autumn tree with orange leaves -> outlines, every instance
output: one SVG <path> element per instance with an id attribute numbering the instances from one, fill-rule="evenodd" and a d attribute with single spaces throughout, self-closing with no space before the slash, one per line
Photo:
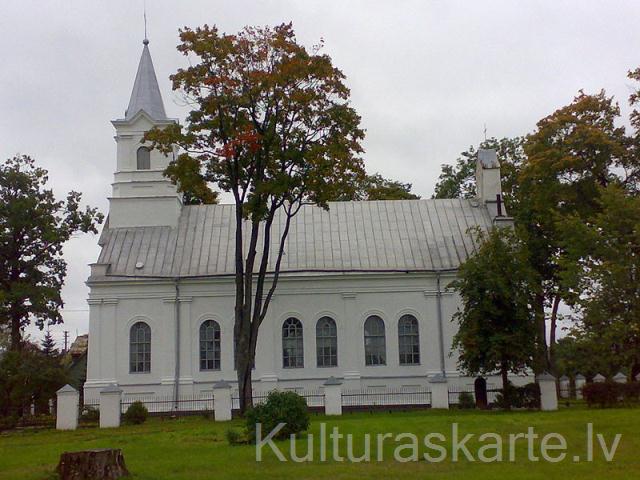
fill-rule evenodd
<path id="1" fill-rule="evenodd" d="M 359 117 L 349 103 L 350 92 L 344 83 L 344 75 L 321 50 L 321 45 L 308 50 L 297 41 L 291 23 L 273 27 L 245 28 L 237 34 L 222 33 L 214 26 L 181 29 L 178 50 L 190 58 L 190 67 L 178 70 L 172 77 L 174 90 L 180 90 L 192 107 L 185 126 L 174 125 L 162 130 L 153 130 L 145 137 L 157 148 L 167 153 L 177 144 L 183 151 L 171 168 L 181 182 L 187 177 L 190 191 L 214 201 L 215 195 L 209 184 L 232 194 L 235 205 L 235 313 L 234 340 L 241 413 L 252 405 L 252 374 L 259 328 L 266 315 L 280 275 L 280 266 L 291 221 L 304 205 L 315 205 L 328 209 L 328 201 L 354 190 L 364 177 L 361 142 L 364 136 Z"/>

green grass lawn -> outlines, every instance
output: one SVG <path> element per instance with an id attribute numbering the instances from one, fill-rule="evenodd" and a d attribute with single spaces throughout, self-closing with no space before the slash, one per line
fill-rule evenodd
<path id="1" fill-rule="evenodd" d="M 224 433 L 231 425 L 238 426 L 240 422 L 218 423 L 198 417 L 170 420 L 150 419 L 145 425 L 106 430 L 83 428 L 73 432 L 60 432 L 53 430 L 18 431 L 0 434 L 0 479 L 49 479 L 61 453 L 65 451 L 110 447 L 122 449 L 129 469 L 135 479 L 230 479 L 251 478 L 272 479 L 404 479 L 457 478 L 492 479 L 500 478 L 517 479 L 559 478 L 564 479 L 621 479 L 640 478 L 640 409 L 593 410 L 577 407 L 554 412 L 512 412 L 420 411 L 411 412 L 346 414 L 341 417 L 313 416 L 310 432 L 318 436 L 321 422 L 326 422 L 328 431 L 338 426 L 341 434 L 354 434 L 355 455 L 363 453 L 364 433 L 413 433 L 420 438 L 420 456 L 425 450 L 421 440 L 429 433 L 438 432 L 447 436 L 447 460 L 438 464 L 425 461 L 402 463 L 394 461 L 393 451 L 401 442 L 386 440 L 383 447 L 384 461 L 376 462 L 376 440 L 372 440 L 372 461 L 359 464 L 333 461 L 330 442 L 328 453 L 329 460 L 322 462 L 316 457 L 311 463 L 280 462 L 268 448 L 263 450 L 265 457 L 261 463 L 255 461 L 255 446 L 228 446 Z M 508 435 L 512 433 L 526 433 L 528 427 L 533 427 L 540 437 L 552 432 L 563 434 L 568 446 L 566 459 L 558 463 L 528 461 L 526 440 L 517 440 L 515 450 L 515 461 L 509 462 Z M 595 440 L 593 462 L 574 462 L 574 455 L 586 457 L 586 423 L 593 423 L 595 432 L 603 434 L 609 447 L 615 434 L 622 434 L 614 460 L 606 463 L 597 440 Z M 477 460 L 478 447 L 487 444 L 478 440 L 479 435 L 487 432 L 498 433 L 505 441 L 503 462 L 483 463 Z M 466 443 L 476 460 L 472 462 L 463 458 L 457 462 L 451 461 L 452 422 L 458 422 L 461 437 L 470 433 L 476 436 Z M 277 442 L 280 448 L 289 460 L 289 442 Z M 306 444 L 304 440 L 298 444 L 298 456 L 306 453 Z M 341 441 L 340 455 L 346 455 L 345 440 Z M 539 457 L 540 439 L 535 443 Z M 492 456 L 496 450 L 492 450 L 486 454 Z"/>

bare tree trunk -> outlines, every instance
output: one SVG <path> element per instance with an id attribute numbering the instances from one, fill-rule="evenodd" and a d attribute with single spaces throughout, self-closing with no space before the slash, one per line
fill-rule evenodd
<path id="1" fill-rule="evenodd" d="M 509 411 L 511 407 L 511 396 L 509 392 L 509 388 L 508 371 L 507 365 L 504 361 L 501 365 L 502 390 L 505 403 L 504 408 Z"/>
<path id="2" fill-rule="evenodd" d="M 288 211 L 283 231 L 280 237 L 273 277 L 268 293 L 264 296 L 270 251 L 271 230 L 278 205 L 272 205 L 271 209 L 264 221 L 264 232 L 262 242 L 262 256 L 258 270 L 255 276 L 255 292 L 253 292 L 254 270 L 256 258 L 256 248 L 259 232 L 260 223 L 256 222 L 252 223 L 251 236 L 242 278 L 236 275 L 236 287 L 241 284 L 243 291 L 241 296 L 237 291 L 236 300 L 236 324 L 235 329 L 237 374 L 240 400 L 240 414 L 244 415 L 247 409 L 253 405 L 252 398 L 252 371 L 254 364 L 259 328 L 266 315 L 270 302 L 278 282 L 281 262 L 284 251 L 284 247 L 289 230 L 292 213 Z M 242 267 L 242 259 L 235 259 Z M 242 240 L 237 238 L 237 243 Z"/>
<path id="3" fill-rule="evenodd" d="M 541 292 L 536 294 L 534 307 L 535 311 L 536 321 L 538 329 L 538 352 L 536 361 L 534 362 L 535 366 L 535 373 L 541 373 L 549 368 L 547 354 L 546 329 L 546 322 L 544 308 L 544 293 Z"/>
<path id="4" fill-rule="evenodd" d="M 239 387 L 240 414 L 243 415 L 253 405 L 252 390 L 252 363 L 249 358 L 243 356 L 237 367 Z"/>
<path id="5" fill-rule="evenodd" d="M 246 312 L 244 299 L 245 295 L 245 279 L 243 245 L 243 225 L 242 204 L 237 198 L 236 205 L 235 267 L 235 286 L 236 292 L 235 311 L 234 334 L 234 357 L 237 374 L 238 385 L 240 401 L 240 413 L 243 415 L 247 408 L 252 405 L 251 388 L 248 389 L 248 398 L 246 395 L 247 390 L 246 386 L 248 381 L 251 386 L 251 372 L 250 367 L 247 375 L 246 361 L 247 357 L 248 335 Z"/>
<path id="6" fill-rule="evenodd" d="M 10 350 L 15 351 L 20 351 L 22 348 L 22 339 L 21 324 L 20 319 L 15 316 L 11 320 L 10 345 Z"/>
<path id="7" fill-rule="evenodd" d="M 558 311 L 561 299 L 559 294 L 556 294 L 553 302 L 551 315 L 550 322 L 550 337 L 548 351 L 548 364 L 551 372 L 555 374 L 555 347 L 556 339 L 557 321 Z"/>

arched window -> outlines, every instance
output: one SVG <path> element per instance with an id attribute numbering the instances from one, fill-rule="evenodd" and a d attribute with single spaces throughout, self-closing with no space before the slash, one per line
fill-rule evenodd
<path id="1" fill-rule="evenodd" d="M 303 342 L 303 328 L 301 323 L 298 319 L 291 317 L 286 320 L 283 324 L 282 331 L 283 363 L 283 368 L 302 368 L 304 365 Z"/>
<path id="2" fill-rule="evenodd" d="M 365 365 L 386 365 L 386 351 L 385 328 L 384 322 L 379 316 L 373 315 L 365 320 L 364 329 L 365 361 Z"/>
<path id="3" fill-rule="evenodd" d="M 150 169 L 150 149 L 144 146 L 137 149 L 137 170 L 143 170 Z"/>
<path id="4" fill-rule="evenodd" d="M 416 365 L 420 363 L 419 327 L 417 319 L 411 315 L 403 315 L 400 319 L 398 325 L 399 357 L 399 361 L 400 365 Z"/>
<path id="5" fill-rule="evenodd" d="M 201 324 L 199 333 L 200 349 L 200 370 L 220 370 L 221 346 L 221 336 L 219 324 L 213 320 L 207 320 Z"/>
<path id="6" fill-rule="evenodd" d="M 151 329 L 145 322 L 137 322 L 130 328 L 130 373 L 146 373 L 150 372 L 151 358 Z"/>
<path id="7" fill-rule="evenodd" d="M 337 366 L 337 330 L 335 321 L 331 318 L 326 316 L 319 319 L 316 325 L 316 336 L 317 366 L 319 367 L 333 367 Z"/>

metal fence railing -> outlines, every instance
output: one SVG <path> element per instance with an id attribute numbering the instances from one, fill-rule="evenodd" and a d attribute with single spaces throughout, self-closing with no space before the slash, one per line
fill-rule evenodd
<path id="1" fill-rule="evenodd" d="M 466 387 L 463 386 L 459 387 L 453 387 L 449 388 L 448 395 L 449 401 L 449 405 L 456 405 L 456 406 L 460 404 L 460 398 L 461 394 L 469 394 L 473 397 L 474 404 L 476 400 L 475 391 L 472 386 Z M 497 396 L 501 390 L 496 388 L 488 388 L 487 391 L 487 401 L 488 405 L 496 404 Z"/>
<path id="2" fill-rule="evenodd" d="M 324 392 L 319 389 L 314 390 L 296 389 L 291 389 L 289 390 L 294 391 L 304 398 L 307 402 L 307 406 L 311 409 L 319 409 L 324 408 Z M 268 396 L 269 392 L 261 391 L 255 391 L 252 393 L 253 403 L 254 406 L 265 402 Z M 236 389 L 232 394 L 232 410 L 240 410 L 240 400 L 239 393 Z"/>
<path id="3" fill-rule="evenodd" d="M 431 391 L 425 388 L 380 388 L 371 387 L 360 389 L 342 391 L 342 403 L 343 409 L 351 410 L 364 409 L 366 410 L 378 408 L 382 409 L 389 408 L 426 408 L 431 406 Z"/>
<path id="4" fill-rule="evenodd" d="M 177 416 L 199 414 L 213 413 L 214 407 L 214 401 L 212 393 L 211 394 L 189 395 L 182 395 L 177 400 L 172 396 L 141 395 L 137 394 L 124 395 L 121 401 L 121 412 L 125 413 L 132 404 L 139 401 L 146 407 L 150 415 L 161 416 Z"/>
<path id="5" fill-rule="evenodd" d="M 469 388 L 460 387 L 456 388 L 450 388 L 448 392 L 449 405 L 460 405 L 460 398 L 462 394 L 470 394 L 472 397 L 474 402 L 476 401 L 475 396 L 475 392 L 473 387 Z"/>
<path id="6" fill-rule="evenodd" d="M 560 385 L 558 389 L 559 398 L 564 400 L 571 399 L 575 398 L 575 392 L 571 389 L 569 385 Z"/>

